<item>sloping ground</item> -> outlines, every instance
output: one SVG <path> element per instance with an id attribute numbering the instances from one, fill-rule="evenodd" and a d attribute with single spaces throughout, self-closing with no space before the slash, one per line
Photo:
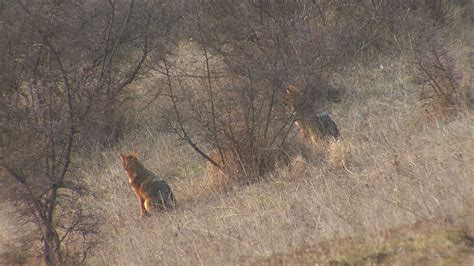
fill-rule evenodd
<path id="1" fill-rule="evenodd" d="M 102 161 L 85 172 L 102 196 L 96 207 L 107 220 L 100 232 L 101 246 L 94 250 L 89 264 L 152 265 L 157 263 L 174 265 L 211 264 L 247 264 L 270 258 L 270 263 L 277 263 L 277 257 L 293 265 L 293 258 L 303 257 L 307 246 L 310 259 L 326 253 L 330 260 L 350 263 L 405 259 L 407 253 L 413 253 L 413 262 L 439 252 L 448 261 L 468 250 L 470 231 L 452 234 L 442 226 L 434 227 L 432 234 L 414 230 L 414 241 L 402 234 L 404 226 L 408 232 L 427 221 L 439 221 L 451 217 L 454 224 L 464 223 L 472 225 L 472 219 L 461 219 L 461 214 L 471 209 L 474 198 L 474 150 L 472 115 L 468 112 L 452 117 L 425 120 L 421 114 L 420 119 L 402 104 L 392 103 L 392 109 L 376 109 L 386 104 L 377 100 L 374 104 L 360 106 L 347 117 L 337 116 L 342 127 L 345 140 L 330 148 L 328 153 L 317 149 L 314 153 L 293 158 L 288 166 L 282 165 L 264 181 L 223 193 L 213 193 L 205 189 L 203 182 L 203 163 L 184 147 L 177 147 L 171 138 L 162 136 L 132 137 L 142 141 L 141 152 L 145 165 L 169 179 L 179 204 L 175 211 L 164 213 L 145 219 L 140 219 L 138 205 L 119 163 L 117 151 L 101 153 Z M 389 233 L 388 238 L 377 238 L 380 242 L 367 242 L 366 238 Z M 352 245 L 340 251 L 337 242 L 352 243 L 361 249 L 354 249 Z M 328 251 L 317 251 L 321 245 Z M 351 104 L 347 104 L 342 108 L 352 108 Z M 363 115 L 368 108 L 369 116 Z"/>
<path id="2" fill-rule="evenodd" d="M 386 264 L 409 265 L 472 265 L 474 256 L 474 212 L 472 210 L 461 216 L 440 218 L 417 222 L 414 226 L 402 227 L 386 230 L 373 235 L 360 238 L 356 237 L 323 242 L 315 246 L 299 249 L 295 251 L 283 254 L 276 254 L 264 260 L 254 263 L 254 265 L 313 265 L 317 264 L 338 265 L 363 265 Z"/>
<path id="3" fill-rule="evenodd" d="M 93 251 L 87 262 L 91 265 L 184 265 L 207 264 L 216 265 L 262 263 L 278 264 L 313 263 L 356 264 L 384 262 L 427 264 L 434 262 L 457 263 L 469 259 L 473 219 L 462 215 L 468 211 L 472 214 L 474 198 L 474 117 L 471 110 L 463 110 L 452 116 L 427 115 L 423 107 L 413 101 L 413 88 L 409 87 L 401 70 L 395 67 L 384 72 L 377 70 L 354 70 L 354 74 L 340 79 L 346 91 L 342 100 L 327 107 L 341 128 L 344 140 L 310 150 L 297 135 L 293 140 L 296 156 L 291 158 L 289 164 L 283 163 L 264 180 L 249 186 L 237 186 L 228 192 L 214 193 L 205 187 L 205 164 L 194 152 L 171 136 L 163 135 L 150 128 L 126 137 L 121 146 L 108 150 L 90 151 L 88 158 L 77 158 L 78 171 L 94 193 L 93 199 L 84 199 L 85 203 L 105 220 L 96 239 L 101 243 Z M 176 210 L 143 219 L 139 219 L 139 207 L 121 166 L 118 153 L 138 149 L 139 156 L 146 166 L 169 181 L 179 204 Z M 5 231 L 4 241 L 12 233 Z"/>
<path id="4" fill-rule="evenodd" d="M 312 259 L 324 255 L 322 262 L 358 263 L 384 261 L 402 261 L 409 252 L 414 259 L 406 262 L 422 263 L 420 258 L 434 256 L 450 258 L 467 254 L 470 231 L 464 231 L 468 237 L 445 230 L 443 222 L 432 228 L 426 224 L 427 231 L 415 231 L 416 225 L 451 218 L 454 225 L 472 223 L 472 219 L 464 219 L 461 214 L 473 209 L 474 195 L 474 117 L 471 110 L 461 110 L 455 115 L 428 114 L 423 106 L 418 103 L 414 89 L 407 80 L 402 66 L 390 61 L 384 71 L 378 69 L 355 69 L 339 79 L 345 91 L 342 101 L 326 106 L 342 130 L 342 141 L 310 150 L 298 136 L 292 139 L 297 156 L 291 158 L 289 164 L 283 163 L 264 180 L 249 186 L 238 186 L 228 192 L 214 193 L 205 187 L 205 163 L 184 145 L 179 145 L 174 137 L 161 135 L 150 129 L 129 137 L 115 150 L 91 152 L 92 156 L 83 162 L 84 176 L 101 200 L 90 203 L 105 220 L 98 237 L 102 244 L 92 252 L 89 264 L 142 265 L 249 264 L 267 259 L 272 263 L 304 263 L 296 258 L 308 256 L 308 263 L 317 262 Z M 141 159 L 146 166 L 169 181 L 179 204 L 176 210 L 140 220 L 138 206 L 119 161 L 118 153 L 137 148 Z M 409 231 L 417 238 L 411 240 Z M 355 243 L 345 247 L 343 243 Z"/>

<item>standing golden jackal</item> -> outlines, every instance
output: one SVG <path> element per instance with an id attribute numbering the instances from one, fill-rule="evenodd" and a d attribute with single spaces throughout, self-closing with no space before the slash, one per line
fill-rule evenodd
<path id="1" fill-rule="evenodd" d="M 309 137 L 312 143 L 317 145 L 318 139 L 331 137 L 335 139 L 339 139 L 340 135 L 337 125 L 328 112 L 315 113 L 313 108 L 305 102 L 305 97 L 299 89 L 291 85 L 289 85 L 286 91 L 287 93 L 287 99 L 292 110 L 295 114 L 295 123 L 298 129 L 301 130 L 305 137 Z"/>
<path id="2" fill-rule="evenodd" d="M 123 166 L 128 176 L 129 184 L 130 184 L 138 199 L 140 204 L 140 212 L 142 217 L 155 210 L 169 209 L 174 207 L 175 203 L 175 199 L 169 185 L 161 178 L 144 167 L 142 163 L 140 163 L 136 151 L 129 154 L 120 154 Z"/>

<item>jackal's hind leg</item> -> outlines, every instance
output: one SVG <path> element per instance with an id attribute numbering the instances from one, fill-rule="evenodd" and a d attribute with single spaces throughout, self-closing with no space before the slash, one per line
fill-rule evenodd
<path id="1" fill-rule="evenodd" d="M 146 200 L 141 197 L 138 195 L 137 194 L 138 201 L 139 199 L 140 209 L 140 216 L 143 217 L 148 215 L 149 214 L 147 210 L 145 205 L 146 201 Z"/>
<path id="2" fill-rule="evenodd" d="M 146 200 L 145 201 L 145 207 L 148 213 L 155 213 L 164 209 L 163 203 L 160 201 L 159 201 L 156 199 L 152 200 L 148 199 Z"/>

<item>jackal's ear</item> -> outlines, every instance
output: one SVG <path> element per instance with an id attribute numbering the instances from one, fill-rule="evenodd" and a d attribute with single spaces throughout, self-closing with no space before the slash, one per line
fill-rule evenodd
<path id="1" fill-rule="evenodd" d="M 298 90 L 295 86 L 291 85 L 288 85 L 287 89 L 286 90 L 288 94 L 292 94 L 296 92 Z"/>

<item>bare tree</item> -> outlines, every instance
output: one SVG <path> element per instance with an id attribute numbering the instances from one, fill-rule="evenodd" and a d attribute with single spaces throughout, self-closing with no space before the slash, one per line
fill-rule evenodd
<path id="1" fill-rule="evenodd" d="M 84 146 L 95 140 L 109 139 L 115 129 L 107 128 L 118 124 L 117 109 L 131 97 L 127 89 L 128 85 L 145 73 L 144 63 L 150 53 L 165 54 L 166 47 L 161 37 L 171 36 L 169 28 L 180 18 L 157 0 L 139 4 L 134 1 L 83 1 L 13 1 L 2 3 L 2 29 L 1 53 L 7 67 L 8 75 L 2 75 L 1 99 L 1 158 L 0 165 L 3 169 L 1 177 L 3 196 L 15 206 L 17 216 L 36 227 L 43 252 L 43 260 L 48 265 L 70 262 L 71 256 L 67 251 L 70 245 L 81 251 L 75 259 L 84 262 L 95 241 L 91 237 L 96 232 L 98 219 L 80 200 L 91 195 L 74 169 L 74 160 Z"/>

